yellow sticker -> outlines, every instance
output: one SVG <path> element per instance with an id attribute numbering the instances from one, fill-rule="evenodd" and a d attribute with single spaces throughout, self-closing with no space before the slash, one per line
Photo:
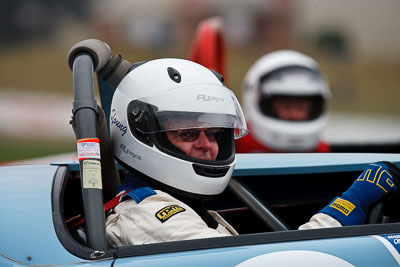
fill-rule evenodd
<path id="1" fill-rule="evenodd" d="M 174 215 L 175 215 L 186 210 L 184 208 L 177 205 L 172 205 L 170 206 L 164 207 L 164 208 L 160 210 L 155 214 L 156 216 L 162 223 L 166 221 Z"/>
<path id="2" fill-rule="evenodd" d="M 350 213 L 356 206 L 352 203 L 346 200 L 339 198 L 338 198 L 329 206 L 336 209 L 345 215 L 348 216 Z"/>
<path id="3" fill-rule="evenodd" d="M 82 164 L 83 172 L 83 188 L 87 189 L 90 188 L 102 189 L 101 169 L 101 165 L 100 161 L 96 160 L 88 160 L 88 159 L 83 161 L 83 166 Z"/>

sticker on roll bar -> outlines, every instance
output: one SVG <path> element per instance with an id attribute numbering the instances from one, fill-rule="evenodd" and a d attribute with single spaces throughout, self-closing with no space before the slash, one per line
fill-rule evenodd
<path id="1" fill-rule="evenodd" d="M 82 167 L 83 173 L 83 188 L 87 189 L 90 188 L 102 189 L 101 168 L 101 164 L 99 160 L 94 160 L 88 159 L 83 161 Z"/>
<path id="2" fill-rule="evenodd" d="M 100 150 L 99 139 L 97 138 L 82 138 L 84 139 L 79 139 L 77 142 L 77 146 L 78 156 L 79 162 L 85 159 L 91 158 L 92 159 L 100 159 Z"/>

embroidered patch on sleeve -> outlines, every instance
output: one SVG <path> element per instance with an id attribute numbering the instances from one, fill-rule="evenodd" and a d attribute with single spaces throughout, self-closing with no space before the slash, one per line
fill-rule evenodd
<path id="1" fill-rule="evenodd" d="M 338 198 L 329 206 L 336 209 L 342 213 L 346 216 L 350 215 L 349 214 L 356 206 L 352 203 L 346 200 L 339 198 Z"/>
<path id="2" fill-rule="evenodd" d="M 177 214 L 185 211 L 185 209 L 177 205 L 169 205 L 171 206 L 167 206 L 160 210 L 155 214 L 156 218 L 158 219 L 163 223 L 173 216 Z"/>

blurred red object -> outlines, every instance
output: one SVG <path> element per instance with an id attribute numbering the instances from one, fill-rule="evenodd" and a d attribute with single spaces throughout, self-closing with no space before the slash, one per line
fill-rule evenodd
<path id="1" fill-rule="evenodd" d="M 223 76 L 226 84 L 227 84 L 226 61 L 226 43 L 224 33 L 224 24 L 222 18 L 218 17 L 213 17 L 202 20 L 198 25 L 195 37 L 192 43 L 188 58 L 190 60 L 198 63 L 212 70 L 216 71 Z"/>

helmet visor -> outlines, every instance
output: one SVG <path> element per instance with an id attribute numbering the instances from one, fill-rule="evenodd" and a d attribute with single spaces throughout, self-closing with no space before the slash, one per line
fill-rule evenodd
<path id="1" fill-rule="evenodd" d="M 267 116 L 281 120 L 292 121 L 309 121 L 314 120 L 318 118 L 323 114 L 324 110 L 324 102 L 321 96 L 298 96 L 276 95 L 271 96 L 262 96 L 259 103 L 259 108 L 263 115 Z"/>
<path id="2" fill-rule="evenodd" d="M 132 118 L 129 120 L 134 123 L 135 128 L 144 133 L 154 133 L 166 131 L 174 131 L 187 129 L 212 128 L 230 128 L 234 129 L 236 139 L 242 137 L 247 133 L 247 129 L 243 113 L 239 103 L 233 92 L 225 87 L 221 86 L 205 84 L 176 88 L 160 94 L 146 97 L 132 101 L 128 108 L 128 113 Z"/>
<path id="3" fill-rule="evenodd" d="M 278 69 L 264 76 L 260 80 L 260 90 L 262 95 L 267 96 L 279 95 L 298 96 L 307 96 L 320 95 L 323 97 L 329 97 L 329 89 L 321 73 L 304 67 L 296 66 L 291 67 L 286 67 Z"/>

